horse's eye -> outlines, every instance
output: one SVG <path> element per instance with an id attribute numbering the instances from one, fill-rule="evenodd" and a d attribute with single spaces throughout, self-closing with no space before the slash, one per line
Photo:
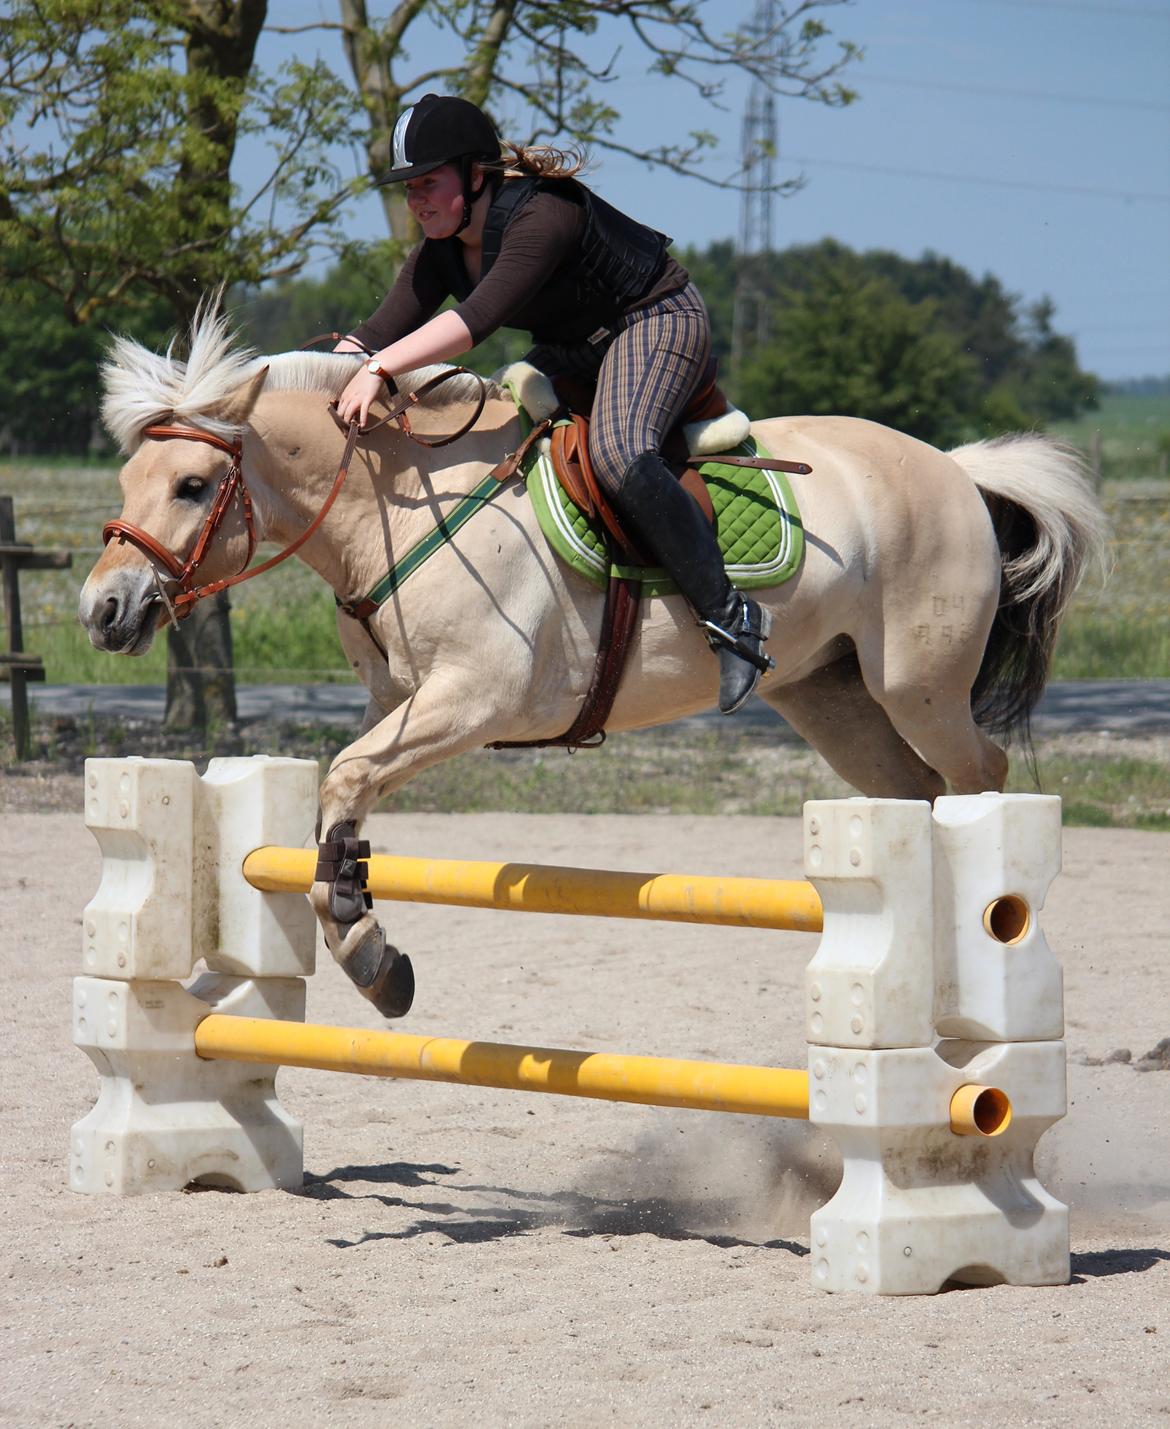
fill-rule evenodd
<path id="1" fill-rule="evenodd" d="M 190 476 L 181 479 L 176 488 L 175 494 L 178 499 L 193 501 L 200 499 L 206 488 L 207 484 L 205 480 L 198 477 Z"/>

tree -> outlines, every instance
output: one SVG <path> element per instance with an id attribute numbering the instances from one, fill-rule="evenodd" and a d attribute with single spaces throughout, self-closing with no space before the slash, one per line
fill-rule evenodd
<path id="1" fill-rule="evenodd" d="M 4 280 L 32 283 L 55 295 L 68 321 L 81 326 L 120 308 L 148 305 L 160 294 L 183 326 L 204 293 L 224 282 L 257 282 L 300 271 L 317 246 L 344 243 L 336 210 L 363 181 L 342 179 L 327 159 L 328 147 L 355 137 L 356 100 L 322 65 L 292 62 L 270 77 L 253 71 L 253 62 L 268 0 L 15 0 L 0 38 L 0 234 Z M 264 133 L 271 147 L 271 167 L 252 194 L 234 189 L 230 171 L 240 137 Z"/>
<path id="2" fill-rule="evenodd" d="M 1022 364 L 1021 401 L 1026 409 L 1036 413 L 1044 422 L 1076 417 L 1084 408 L 1094 408 L 1099 404 L 1100 382 L 1096 377 L 1081 370 L 1077 361 L 1075 346 L 1071 339 L 1055 332 L 1052 326 L 1056 306 L 1046 297 L 1029 306 L 1025 315 L 1027 346 Z"/>
<path id="3" fill-rule="evenodd" d="M 774 322 L 774 338 L 760 351 L 743 377 L 741 399 L 757 416 L 779 413 L 840 414 L 869 418 L 943 447 L 960 441 L 975 382 L 975 366 L 949 334 L 937 327 L 929 304 L 912 305 L 883 279 L 838 270 L 823 272 L 778 313 Z"/>
<path id="4" fill-rule="evenodd" d="M 724 361 L 729 353 L 735 284 L 744 264 L 753 265 L 752 282 L 768 304 L 773 333 L 766 345 L 749 353 L 740 380 L 730 373 L 728 390 L 760 411 L 823 411 L 828 391 L 834 409 L 887 420 L 923 436 L 922 416 L 913 414 L 898 396 L 915 370 L 924 383 L 911 408 L 932 404 L 938 433 L 964 438 L 1045 424 L 1096 404 L 1097 379 L 1079 368 L 1073 341 L 1053 331 L 1054 310 L 1049 299 L 1027 308 L 991 274 L 977 279 L 957 264 L 929 251 L 916 260 L 880 250 L 860 254 L 831 239 L 773 253 L 737 259 L 728 243 L 717 243 L 704 250 L 684 250 L 679 256 L 703 292 L 712 316 L 714 351 Z M 940 357 L 957 384 L 940 394 L 914 350 L 923 342 Z M 900 339 L 880 342 L 871 328 L 875 310 Z M 821 323 L 834 329 L 833 336 L 816 334 L 816 305 L 823 304 Z M 951 349 L 965 359 L 960 376 L 951 372 Z M 868 389 L 865 372 L 885 386 L 885 397 Z M 811 387 L 798 370 L 802 366 L 825 385 Z M 899 412 L 899 420 L 878 415 L 882 410 Z M 850 347 L 865 338 L 865 354 Z"/>
<path id="5" fill-rule="evenodd" d="M 0 452 L 83 453 L 101 441 L 98 372 L 107 339 L 106 333 L 93 324 L 79 329 L 68 322 L 59 304 L 48 294 L 25 285 L 7 287 L 0 309 Z M 141 338 L 156 344 L 170 331 L 170 315 L 156 305 L 155 312 L 137 312 L 135 325 Z"/>
<path id="6" fill-rule="evenodd" d="M 337 207 L 357 186 L 341 179 L 326 159 L 327 146 L 353 136 L 354 99 L 322 65 L 287 64 L 275 77 L 254 73 L 255 48 L 266 17 L 267 0 L 16 0 L 0 35 L 0 229 L 1 273 L 9 291 L 52 293 L 66 322 L 77 327 L 153 311 L 162 297 L 180 330 L 187 327 L 201 297 L 222 282 L 255 282 L 300 271 L 316 242 L 343 242 L 335 228 Z M 167 724 L 179 728 L 236 719 L 227 598 L 223 595 L 197 608 L 181 630 L 169 634 Z M 252 195 L 237 194 L 230 175 L 240 135 L 264 132 L 273 147 L 271 170 Z"/>
<path id="7" fill-rule="evenodd" d="M 756 77 L 775 93 L 840 107 L 857 97 L 839 79 L 844 70 L 861 52 L 846 40 L 825 56 L 831 30 L 818 15 L 849 0 L 778 0 L 776 25 L 766 34 L 747 27 L 717 31 L 702 12 L 723 16 L 722 7 L 698 0 L 438 0 L 398 0 L 381 20 L 371 20 L 367 0 L 339 0 L 345 51 L 367 115 L 366 156 L 372 177 L 389 169 L 393 124 L 405 105 L 429 88 L 458 94 L 491 111 L 505 107 L 518 117 L 508 136 L 529 142 L 574 141 L 592 149 L 624 154 L 721 188 L 740 191 L 752 183 L 744 169 L 714 176 L 707 161 L 718 140 L 709 130 L 693 128 L 671 141 L 645 145 L 629 140 L 616 99 L 622 82 L 617 63 L 624 44 L 633 41 L 639 69 L 688 92 L 703 105 L 719 107 L 728 77 Z M 424 24 L 435 25 L 452 61 L 408 71 L 407 39 Z M 403 242 L 416 235 L 397 186 L 380 190 L 390 235 Z M 794 190 L 801 181 L 788 179 L 776 186 L 779 193 Z"/>

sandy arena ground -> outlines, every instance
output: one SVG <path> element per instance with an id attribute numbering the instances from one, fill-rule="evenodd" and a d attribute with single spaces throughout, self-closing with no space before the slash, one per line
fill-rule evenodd
<path id="1" fill-rule="evenodd" d="M 1073 1279 L 1069 1287 L 965 1289 L 914 1300 L 826 1295 L 809 1288 L 808 1215 L 835 1184 L 835 1153 L 804 1125 L 287 1070 L 280 1077 L 283 1101 L 305 1124 L 307 1183 L 302 1194 L 197 1192 L 121 1200 L 77 1196 L 64 1187 L 68 1129 L 94 1102 L 97 1074 L 69 1039 L 70 978 L 80 970 L 80 915 L 98 880 L 98 850 L 77 814 L 8 814 L 0 843 L 0 973 L 7 1012 L 2 1123 L 4 1258 L 0 1422 L 22 1426 L 430 1425 L 765 1424 L 1170 1425 L 1170 1073 L 1085 1062 L 1127 1046 L 1136 1060 L 1169 1033 L 1170 840 L 1165 835 L 1078 829 L 1066 833 L 1065 867 L 1043 921 L 1066 970 L 1071 1113 L 1040 1144 L 1041 1179 L 1073 1207 Z M 808 936 L 385 905 L 394 940 L 413 955 L 421 992 L 404 1030 L 519 1042 L 802 1066 L 800 977 L 815 941 Z M 799 877 L 799 823 L 742 819 L 418 815 L 375 819 L 373 845 L 386 851 Z M 309 1020 L 372 1026 L 381 1022 L 325 955 L 309 989 Z"/>

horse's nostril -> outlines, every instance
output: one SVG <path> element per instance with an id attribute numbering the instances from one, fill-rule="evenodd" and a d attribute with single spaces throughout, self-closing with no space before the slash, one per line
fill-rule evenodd
<path id="1" fill-rule="evenodd" d="M 99 621 L 102 631 L 108 633 L 116 623 L 119 613 L 119 603 L 117 597 L 110 595 L 102 605 Z"/>

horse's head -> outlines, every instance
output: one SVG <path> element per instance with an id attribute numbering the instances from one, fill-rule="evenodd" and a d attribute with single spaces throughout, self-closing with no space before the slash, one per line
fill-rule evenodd
<path id="1" fill-rule="evenodd" d="M 244 491 L 237 484 L 243 433 L 269 371 L 249 352 L 231 349 L 224 318 L 210 312 L 196 318 L 188 362 L 153 353 L 125 339 L 118 340 L 104 369 L 104 423 L 129 457 L 118 477 L 124 501 L 119 518 L 105 528 L 106 547 L 81 589 L 79 617 L 95 647 L 117 653 L 144 654 L 157 629 L 168 617 L 167 604 L 195 581 L 201 586 L 235 573 L 248 563 L 254 539 Z"/>

